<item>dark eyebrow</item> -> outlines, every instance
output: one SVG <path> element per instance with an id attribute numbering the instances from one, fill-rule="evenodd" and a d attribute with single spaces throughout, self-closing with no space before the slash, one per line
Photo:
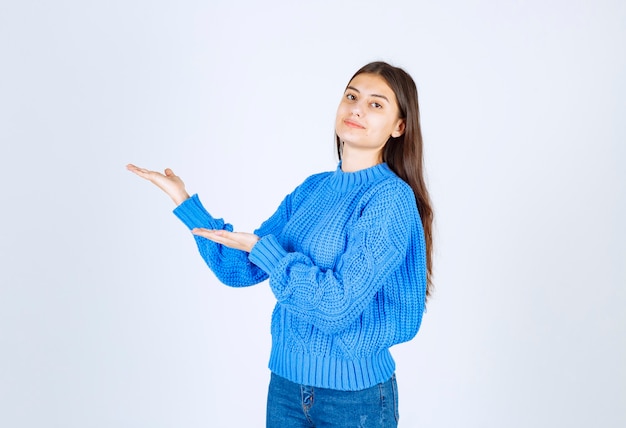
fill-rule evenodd
<path id="1" fill-rule="evenodd" d="M 386 96 L 377 94 L 370 94 L 370 96 L 381 98 L 389 102 L 388 98 Z M 360 91 L 356 88 L 352 86 L 347 86 L 346 90 L 347 89 L 350 89 L 358 93 L 360 93 Z"/>

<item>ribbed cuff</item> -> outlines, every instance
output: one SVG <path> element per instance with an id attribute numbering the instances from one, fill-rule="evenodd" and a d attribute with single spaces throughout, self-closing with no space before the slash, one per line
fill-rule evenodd
<path id="1" fill-rule="evenodd" d="M 190 230 L 197 227 L 211 229 L 219 229 L 223 228 L 224 223 L 222 219 L 215 219 L 209 214 L 200 201 L 196 193 L 175 208 L 173 212 Z"/>
<path id="2" fill-rule="evenodd" d="M 269 275 L 280 261 L 283 258 L 287 255 L 287 253 L 278 241 L 274 235 L 266 235 L 259 240 L 254 246 L 249 255 L 249 260 L 259 267 Z"/>

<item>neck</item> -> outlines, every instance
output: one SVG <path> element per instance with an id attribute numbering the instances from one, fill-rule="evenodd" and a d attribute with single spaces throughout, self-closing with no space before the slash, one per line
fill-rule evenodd
<path id="1" fill-rule="evenodd" d="M 382 163 L 382 150 L 374 151 L 369 151 L 355 150 L 345 145 L 344 145 L 342 150 L 341 163 L 341 169 L 345 172 L 353 172 L 365 169 L 376 165 Z"/>

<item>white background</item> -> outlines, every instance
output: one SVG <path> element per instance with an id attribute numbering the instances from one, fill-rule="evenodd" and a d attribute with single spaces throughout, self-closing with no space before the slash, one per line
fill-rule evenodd
<path id="1" fill-rule="evenodd" d="M 1 427 L 260 427 L 264 425 L 270 314 L 274 300 L 266 284 L 240 290 L 220 285 L 198 255 L 188 230 L 171 214 L 173 203 L 155 188 L 124 170 L 128 162 L 155 169 L 173 168 L 216 216 L 225 218 L 242 231 L 251 231 L 273 212 L 283 197 L 311 173 L 335 169 L 333 130 L 335 109 L 349 77 L 363 64 L 380 58 L 405 68 L 416 80 L 420 96 L 428 180 L 436 214 L 436 291 L 416 340 L 393 348 L 398 365 L 401 423 L 403 427 L 626 427 L 626 227 L 626 4 L 622 1 L 359 1 L 351 2 L 155 1 L 2 0 L 0 7 L 0 421 Z"/>

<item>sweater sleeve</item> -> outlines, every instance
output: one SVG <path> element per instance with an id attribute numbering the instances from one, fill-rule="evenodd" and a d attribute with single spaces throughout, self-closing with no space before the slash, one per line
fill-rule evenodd
<path id="1" fill-rule="evenodd" d="M 347 245 L 334 269 L 325 270 L 315 265 L 311 258 L 300 252 L 287 252 L 273 234 L 263 236 L 250 253 L 250 260 L 270 275 L 270 286 L 277 299 L 286 309 L 329 334 L 337 333 L 349 326 L 363 311 L 383 285 L 406 259 L 412 234 L 416 233 L 419 217 L 412 192 L 405 186 L 394 185 L 379 188 L 363 209 L 358 219 L 351 225 L 347 235 Z"/>
<path id="2" fill-rule="evenodd" d="M 220 281 L 229 286 L 240 287 L 254 285 L 268 278 L 266 273 L 249 261 L 247 252 L 230 248 L 212 241 L 203 237 L 194 235 L 197 246 L 201 256 Z M 216 219 L 209 214 L 200 201 L 199 196 L 196 194 L 182 203 L 174 210 L 174 214 L 190 229 L 197 228 L 218 229 L 233 231 L 233 227 L 222 219 Z"/>

